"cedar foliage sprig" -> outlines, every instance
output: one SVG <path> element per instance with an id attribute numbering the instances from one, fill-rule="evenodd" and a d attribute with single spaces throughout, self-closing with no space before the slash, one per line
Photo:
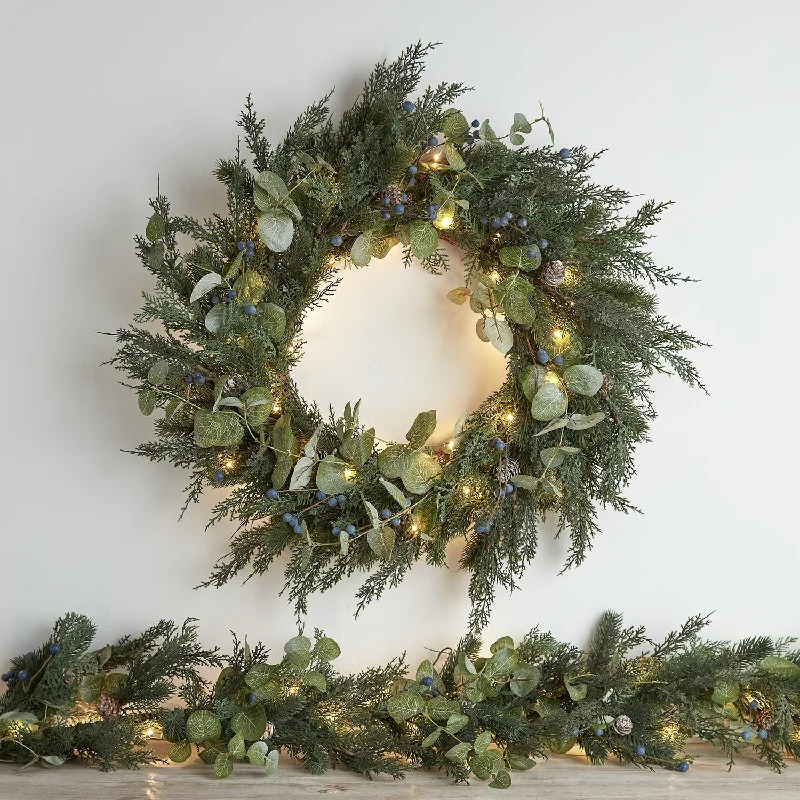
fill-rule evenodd
<path id="1" fill-rule="evenodd" d="M 119 348 L 111 363 L 125 373 L 144 414 L 163 409 L 154 440 L 133 450 L 139 455 L 189 470 L 186 505 L 212 487 L 230 490 L 214 507 L 210 522 L 234 521 L 229 553 L 215 566 L 205 585 L 220 586 L 238 575 L 264 574 L 286 551 L 285 589 L 302 617 L 310 592 L 326 590 L 353 573 L 369 573 L 357 594 L 358 610 L 398 583 L 419 559 L 443 566 L 449 542 L 465 538 L 461 567 L 470 572 L 471 629 L 486 626 L 497 586 L 513 589 L 537 551 L 537 523 L 547 511 L 555 511 L 571 543 L 565 569 L 583 562 L 598 531 L 597 509 L 636 510 L 622 494 L 634 471 L 634 454 L 655 416 L 649 382 L 654 372 L 672 372 L 692 386 L 701 383 L 685 352 L 702 343 L 659 313 L 654 288 L 689 280 L 671 268 L 656 264 L 647 249 L 651 229 L 668 205 L 650 200 L 631 213 L 632 194 L 591 181 L 598 152 L 519 146 L 537 123 L 550 125 L 543 111 L 531 122 L 518 112 L 507 136 L 498 136 L 486 119 L 475 128 L 453 104 L 467 89 L 457 82 L 424 89 L 412 103 L 430 46 L 416 44 L 391 63 L 378 64 L 353 107 L 334 124 L 325 97 L 302 113 L 279 145 L 273 147 L 249 96 L 239 122 L 251 162 L 240 151 L 218 163 L 214 174 L 226 186 L 228 213 L 201 220 L 173 215 L 166 197 L 156 197 L 145 235 L 136 238 L 137 254 L 156 280 L 132 326 L 116 331 Z M 477 315 L 477 334 L 508 356 L 507 382 L 455 428 L 452 445 L 427 441 L 437 425 L 434 411 L 418 414 L 406 443 L 385 444 L 359 418 L 357 402 L 336 416 L 305 402 L 290 375 L 303 350 L 302 325 L 308 310 L 331 298 L 340 280 L 339 263 L 363 266 L 397 246 L 433 273 L 449 268 L 444 241 L 462 250 L 466 285 L 449 294 L 454 303 L 468 302 Z M 178 250 L 178 233 L 194 240 L 188 252 Z"/>
<path id="2" fill-rule="evenodd" d="M 723 751 L 732 766 L 738 753 L 749 749 L 780 772 L 787 758 L 800 758 L 800 652 L 790 649 L 792 641 L 753 636 L 738 643 L 707 641 L 699 636 L 709 617 L 697 616 L 659 643 L 649 641 L 644 627 L 624 627 L 620 614 L 604 613 L 586 652 L 535 628 L 516 644 L 509 636 L 496 640 L 486 652 L 473 633 L 410 672 L 404 657 L 347 677 L 331 665 L 341 653 L 337 643 L 316 629 L 313 639 L 299 632 L 274 659 L 264 644 L 251 645 L 235 637 L 230 656 L 200 648 L 192 621 L 180 627 L 162 621 L 134 639 L 124 637 L 116 645 L 89 652 L 94 626 L 87 618 L 70 614 L 59 620 L 50 639 L 38 651 L 14 658 L 8 689 L 0 699 L 0 759 L 55 766 L 77 757 L 105 769 L 151 763 L 156 757 L 146 747 L 143 730 L 156 727 L 171 744 L 167 758 L 183 763 L 195 750 L 219 779 L 229 776 L 237 762 L 248 761 L 274 773 L 282 749 L 316 775 L 336 766 L 365 775 L 387 774 L 397 778 L 414 768 L 439 769 L 457 781 L 479 779 L 496 788 L 507 788 L 513 772 L 530 769 L 549 752 L 563 753 L 577 745 L 594 765 L 613 757 L 641 767 L 687 771 L 693 757 L 686 752 L 687 740 L 697 736 Z M 201 679 L 197 670 L 212 665 L 223 667 L 212 684 Z M 177 707 L 165 695 L 167 684 L 177 689 Z M 36 669 L 23 681 L 18 675 Z"/>

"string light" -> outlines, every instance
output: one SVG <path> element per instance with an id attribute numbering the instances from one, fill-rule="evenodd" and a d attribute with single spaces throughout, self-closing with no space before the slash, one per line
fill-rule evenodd
<path id="1" fill-rule="evenodd" d="M 448 443 L 447 448 L 448 446 L 449 450 L 453 451 L 455 446 L 455 442 L 456 441 L 452 440 Z"/>
<path id="2" fill-rule="evenodd" d="M 145 735 L 149 738 L 153 737 L 154 733 L 154 729 L 152 728 L 148 728 L 145 733 L 147 734 Z"/>
<path id="3" fill-rule="evenodd" d="M 230 459 L 225 462 L 225 467 L 228 469 L 233 469 L 235 466 L 235 462 L 231 459 Z"/>
<path id="4" fill-rule="evenodd" d="M 462 489 L 462 493 L 466 496 L 468 496 L 470 493 L 470 487 L 468 486 L 464 486 Z"/>
<path id="5" fill-rule="evenodd" d="M 348 467 L 344 471 L 344 475 L 347 480 L 350 480 L 355 477 L 356 473 L 357 472 L 353 469 Z"/>
<path id="6" fill-rule="evenodd" d="M 454 222 L 454 218 L 452 214 L 446 211 L 439 214 L 432 224 L 439 229 L 447 229 L 451 227 Z"/>
<path id="7" fill-rule="evenodd" d="M 412 532 L 417 532 L 419 529 L 417 525 L 412 525 L 411 528 Z"/>
<path id="8" fill-rule="evenodd" d="M 274 405 L 273 403 L 272 409 L 273 413 L 277 413 L 276 414 L 281 412 L 281 407 L 279 404 L 275 403 Z"/>
<path id="9" fill-rule="evenodd" d="M 564 337 L 565 337 L 565 334 L 563 330 L 558 329 L 554 329 L 552 332 L 552 336 L 554 340 L 559 341 Z"/>
<path id="10" fill-rule="evenodd" d="M 561 388 L 562 384 L 561 380 L 555 372 L 548 370 L 545 376 L 544 375 L 544 380 L 553 384 L 560 388 Z"/>
<path id="11" fill-rule="evenodd" d="M 491 279 L 496 282 L 500 280 L 501 276 L 499 272 L 495 271 L 493 271 L 490 275 Z"/>
<path id="12" fill-rule="evenodd" d="M 516 416 L 512 413 L 508 413 L 505 418 L 507 422 L 514 422 Z"/>

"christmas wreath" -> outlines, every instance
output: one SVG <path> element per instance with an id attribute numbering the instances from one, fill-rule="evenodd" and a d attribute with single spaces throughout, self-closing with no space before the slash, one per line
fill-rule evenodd
<path id="1" fill-rule="evenodd" d="M 503 636 L 485 652 L 473 634 L 426 660 L 410 673 L 403 656 L 349 677 L 338 673 L 331 663 L 341 654 L 337 643 L 317 630 L 313 640 L 300 632 L 274 657 L 263 645 L 235 639 L 230 655 L 202 648 L 192 620 L 181 626 L 163 620 L 135 637 L 126 636 L 114 644 L 91 650 L 96 626 L 85 616 L 70 613 L 59 619 L 46 643 L 11 660 L 0 702 L 0 760 L 53 768 L 74 759 L 106 769 L 154 763 L 158 756 L 148 748 L 148 739 L 163 738 L 170 742 L 167 758 L 184 763 L 195 750 L 219 779 L 229 776 L 238 760 L 275 772 L 281 749 L 316 774 L 338 767 L 370 776 L 381 773 L 399 778 L 412 768 L 440 769 L 457 781 L 477 778 L 495 788 L 508 788 L 513 771 L 534 768 L 537 759 L 578 746 L 594 765 L 613 757 L 637 766 L 689 771 L 688 738 L 696 736 L 723 750 L 731 765 L 742 750 L 753 753 L 780 772 L 785 757 L 800 758 L 800 652 L 789 648 L 790 641 L 756 637 L 733 644 L 702 640 L 699 635 L 708 618 L 696 616 L 659 643 L 649 640 L 643 627 L 624 627 L 621 616 L 607 611 L 601 618 L 586 652 L 535 628 L 518 642 Z M 213 683 L 200 676 L 212 667 L 221 669 Z"/>
<path id="2" fill-rule="evenodd" d="M 537 551 L 537 520 L 553 509 L 571 538 L 566 568 L 584 560 L 596 532 L 598 503 L 624 512 L 632 508 L 621 493 L 633 472 L 633 453 L 655 415 L 647 381 L 654 371 L 673 372 L 693 386 L 698 374 L 682 352 L 701 343 L 660 315 L 651 286 L 688 280 L 654 263 L 646 249 L 648 232 L 666 205 L 650 201 L 630 213 L 631 194 L 593 183 L 588 174 L 598 155 L 584 149 L 523 146 L 536 122 L 553 131 L 543 111 L 532 121 L 517 112 L 507 134 L 498 137 L 488 120 L 471 120 L 451 104 L 466 90 L 460 83 L 444 83 L 414 95 L 430 46 L 412 45 L 394 63 L 377 65 L 355 104 L 334 125 L 325 98 L 304 111 L 278 147 L 271 147 L 249 97 L 239 122 L 253 165 L 240 152 L 219 162 L 214 173 L 227 190 L 228 214 L 201 221 L 174 215 L 160 192 L 136 250 L 157 281 L 131 326 L 116 332 L 120 348 L 111 363 L 128 374 L 143 413 L 165 412 L 155 424 L 157 438 L 133 452 L 191 470 L 187 505 L 208 488 L 228 490 L 215 505 L 210 525 L 228 517 L 238 524 L 228 555 L 216 565 L 206 585 L 221 585 L 243 570 L 261 574 L 287 548 L 286 588 L 301 615 L 311 591 L 324 591 L 355 571 L 371 572 L 358 592 L 359 608 L 401 580 L 417 559 L 444 566 L 446 545 L 457 536 L 467 540 L 460 565 L 471 572 L 472 629 L 485 625 L 496 585 L 511 587 Z M 453 303 L 468 303 L 476 314 L 476 334 L 508 357 L 507 382 L 473 413 L 456 421 L 451 441 L 432 442 L 436 412 L 410 410 L 406 442 L 385 442 L 360 420 L 358 401 L 329 416 L 304 400 L 290 375 L 303 350 L 302 324 L 307 311 L 332 296 L 346 266 L 362 267 L 402 246 L 405 262 L 437 273 L 450 267 L 442 241 L 461 250 L 465 286 L 448 293 Z M 186 253 L 178 247 L 180 233 L 195 241 Z"/>

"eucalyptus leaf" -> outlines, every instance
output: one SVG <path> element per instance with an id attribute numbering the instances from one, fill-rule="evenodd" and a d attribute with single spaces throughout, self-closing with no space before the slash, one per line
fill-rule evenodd
<path id="1" fill-rule="evenodd" d="M 270 171 L 263 171 L 258 174 L 255 180 L 257 186 L 266 191 L 277 203 L 287 209 L 298 221 L 302 219 L 300 211 L 290 196 L 288 188 L 282 178 L 275 173 Z"/>
<path id="2" fill-rule="evenodd" d="M 491 788 L 500 789 L 508 789 L 511 785 L 511 778 L 508 772 L 504 769 L 500 769 L 496 773 L 493 780 L 487 785 Z"/>
<path id="3" fill-rule="evenodd" d="M 270 210 L 262 214 L 258 220 L 258 230 L 261 239 L 268 248 L 274 252 L 285 252 L 291 245 L 294 235 L 294 226 L 291 218 L 282 212 L 275 210 Z"/>
<path id="4" fill-rule="evenodd" d="M 760 666 L 763 671 L 773 675 L 785 678 L 797 679 L 800 678 L 800 666 L 786 658 L 775 656 L 768 656 L 761 661 Z"/>
<path id="5" fill-rule="evenodd" d="M 388 525 L 370 530 L 367 534 L 366 538 L 369 546 L 377 556 L 383 560 L 387 560 L 391 557 L 396 541 L 396 535 L 394 529 Z"/>
<path id="6" fill-rule="evenodd" d="M 410 242 L 411 250 L 415 257 L 421 260 L 429 257 L 437 250 L 438 244 L 438 233 L 432 224 L 425 220 L 413 220 L 409 226 Z"/>
<path id="7" fill-rule="evenodd" d="M 238 446 L 244 436 L 244 429 L 239 420 L 239 416 L 232 412 L 216 412 L 206 409 L 197 409 L 194 420 L 194 438 L 197 446 L 202 448 L 217 447 L 215 446 L 232 448 Z"/>
<path id="8" fill-rule="evenodd" d="M 411 451 L 402 445 L 394 444 L 388 446 L 378 454 L 378 468 L 381 474 L 389 480 L 401 477 L 409 465 L 411 457 Z"/>
<path id="9" fill-rule="evenodd" d="M 145 416 L 152 414 L 155 408 L 157 396 L 156 392 L 148 388 L 142 388 L 138 394 L 138 406 L 141 413 Z"/>
<path id="10" fill-rule="evenodd" d="M 523 246 L 507 246 L 502 248 L 499 252 L 499 258 L 502 264 L 507 267 L 524 271 L 529 271 L 537 269 L 541 266 L 542 256 L 537 244 L 530 243 Z M 529 250 L 533 253 L 532 257 L 528 255 Z"/>
<path id="11" fill-rule="evenodd" d="M 204 323 L 205 327 L 209 332 L 214 333 L 219 332 L 225 322 L 227 306 L 221 303 L 212 307 L 205 316 Z"/>
<path id="12" fill-rule="evenodd" d="M 448 733 L 455 735 L 469 724 L 469 717 L 460 713 L 458 713 L 450 716 L 447 720 L 446 729 Z"/>
<path id="13" fill-rule="evenodd" d="M 389 715 L 398 723 L 404 722 L 421 713 L 424 707 L 423 699 L 417 692 L 409 691 L 405 691 L 389 697 L 386 704 Z"/>
<path id="14" fill-rule="evenodd" d="M 514 145 L 520 145 L 524 144 L 525 139 L 522 135 L 517 132 L 511 132 L 509 136 L 509 142 Z"/>
<path id="15" fill-rule="evenodd" d="M 423 740 L 420 744 L 420 748 L 428 748 L 433 746 L 438 740 L 443 732 L 443 728 L 437 728 Z"/>
<path id="16" fill-rule="evenodd" d="M 233 759 L 241 759 L 245 757 L 246 753 L 246 746 L 245 741 L 242 735 L 237 733 L 228 741 L 228 752 Z"/>
<path id="17" fill-rule="evenodd" d="M 566 411 L 567 405 L 567 400 L 566 396 L 559 387 L 552 383 L 548 382 L 543 382 L 534 396 L 531 406 L 531 411 L 533 418 L 539 421 L 548 422 L 563 415 Z"/>
<path id="18" fill-rule="evenodd" d="M 214 777 L 217 779 L 223 779 L 228 777 L 233 771 L 233 759 L 229 753 L 220 753 L 216 758 L 214 762 Z"/>
<path id="19" fill-rule="evenodd" d="M 444 113 L 442 124 L 442 132 L 448 140 L 462 141 L 471 128 L 466 118 L 460 110 L 455 108 L 449 108 Z"/>
<path id="20" fill-rule="evenodd" d="M 341 655 L 341 649 L 336 641 L 327 637 L 321 637 L 316 643 L 313 650 L 314 655 L 321 660 L 326 661 L 333 661 Z"/>
<path id="21" fill-rule="evenodd" d="M 379 482 L 393 498 L 401 508 L 406 508 L 406 499 L 404 493 L 393 483 L 379 476 Z"/>
<path id="22" fill-rule="evenodd" d="M 460 742 L 451 748 L 445 753 L 445 757 L 449 760 L 455 763 L 463 763 L 471 749 L 471 745 L 468 743 Z"/>
<path id="23" fill-rule="evenodd" d="M 307 442 L 303 451 L 305 456 L 315 459 L 316 455 L 319 438 L 324 427 L 324 423 L 320 423 Z"/>
<path id="24" fill-rule="evenodd" d="M 410 456 L 406 467 L 400 477 L 407 491 L 413 494 L 425 494 L 431 487 L 436 478 L 441 474 L 441 466 L 438 460 L 424 451 L 417 451 Z"/>
<path id="25" fill-rule="evenodd" d="M 572 683 L 571 680 L 565 677 L 564 679 L 564 683 L 570 697 L 575 703 L 585 699 L 588 692 L 588 688 L 587 684 L 580 682 Z"/>
<path id="26" fill-rule="evenodd" d="M 325 676 L 320 671 L 308 671 L 302 678 L 304 684 L 318 690 L 318 691 L 323 693 L 327 691 L 327 685 Z"/>
<path id="27" fill-rule="evenodd" d="M 175 763 L 184 763 L 190 756 L 192 751 L 191 744 L 187 741 L 173 743 L 167 753 L 167 758 Z"/>
<path id="28" fill-rule="evenodd" d="M 436 427 L 436 410 L 430 410 L 418 414 L 406 435 L 406 439 L 411 447 L 416 449 L 422 447 L 434 432 Z"/>
<path id="29" fill-rule="evenodd" d="M 549 447 L 540 451 L 540 459 L 546 468 L 556 468 L 563 463 L 565 456 L 563 451 L 557 447 Z"/>
<path id="30" fill-rule="evenodd" d="M 600 411 L 587 416 L 579 413 L 574 413 L 569 416 L 566 423 L 566 428 L 573 430 L 586 430 L 596 425 L 605 420 L 606 416 L 605 412 Z"/>
<path id="31" fill-rule="evenodd" d="M 274 774 L 278 768 L 279 760 L 279 751 L 276 748 L 267 754 L 264 765 L 267 776 Z"/>
<path id="32" fill-rule="evenodd" d="M 507 317 L 517 324 L 525 324 L 530 325 L 534 323 L 536 315 L 533 307 L 525 296 L 519 292 L 511 290 L 504 295 L 502 303 L 503 309 Z"/>
<path id="33" fill-rule="evenodd" d="M 350 257 L 355 265 L 361 267 L 367 266 L 372 257 L 372 236 L 371 232 L 367 231 L 358 236 L 351 246 Z"/>
<path id="34" fill-rule="evenodd" d="M 222 276 L 214 271 L 203 275 L 195 285 L 190 296 L 190 303 L 194 303 L 222 283 Z"/>
<path id="35" fill-rule="evenodd" d="M 350 467 L 347 463 L 333 456 L 327 456 L 319 462 L 317 469 L 316 480 L 317 488 L 329 495 L 336 495 L 346 491 L 351 488 L 351 484 L 345 476 L 346 470 Z"/>
<path id="36" fill-rule="evenodd" d="M 267 286 L 266 282 L 260 274 L 254 270 L 247 270 L 237 279 L 234 285 L 239 300 L 244 304 L 251 304 L 255 305 L 259 303 L 265 294 Z"/>
<path id="37" fill-rule="evenodd" d="M 486 335 L 493 346 L 501 353 L 506 354 L 510 351 L 513 346 L 514 340 L 513 332 L 507 321 L 492 317 L 486 321 L 485 328 Z"/>
<path id="38" fill-rule="evenodd" d="M 252 428 L 258 428 L 264 425 L 272 414 L 273 397 L 268 387 L 251 387 L 242 394 L 240 399 L 244 405 L 245 410 L 248 423 Z"/>
<path id="39" fill-rule="evenodd" d="M 461 305 L 469 299 L 471 293 L 469 291 L 466 287 L 458 287 L 447 293 L 448 300 L 457 305 Z"/>
<path id="40" fill-rule="evenodd" d="M 239 251 L 229 264 L 224 276 L 226 281 L 230 281 L 236 278 L 243 265 L 243 255 L 241 251 Z"/>
<path id="41" fill-rule="evenodd" d="M 192 713 L 188 718 L 186 722 L 186 735 L 189 742 L 196 743 L 218 739 L 221 735 L 222 728 L 220 719 L 212 712 L 207 710 L 199 710 Z"/>
<path id="42" fill-rule="evenodd" d="M 277 342 L 283 339 L 286 329 L 286 315 L 283 308 L 273 303 L 267 303 L 260 307 L 260 315 L 270 339 Z"/>
<path id="43" fill-rule="evenodd" d="M 523 368 L 520 377 L 521 387 L 525 396 L 528 400 L 532 400 L 539 388 L 543 383 L 547 372 L 545 368 L 537 364 L 531 365 L 530 364 Z"/>
<path id="44" fill-rule="evenodd" d="M 592 396 L 600 390 L 603 382 L 603 372 L 590 365 L 578 364 L 569 367 L 564 370 L 563 376 L 564 382 L 568 390 L 581 395 Z"/>
<path id="45" fill-rule="evenodd" d="M 542 430 L 535 434 L 536 437 L 541 436 L 558 429 L 568 426 L 570 419 L 569 417 L 560 417 L 562 418 L 555 419 L 546 425 Z"/>
<path id="46" fill-rule="evenodd" d="M 156 242 L 164 237 L 166 232 L 165 222 L 161 214 L 155 213 L 151 217 L 147 225 L 145 233 L 147 238 L 152 242 Z"/>
<path id="47" fill-rule="evenodd" d="M 259 740 L 252 743 L 248 749 L 246 755 L 251 764 L 258 766 L 264 766 L 269 747 L 267 743 L 261 740 Z"/>
<path id="48" fill-rule="evenodd" d="M 486 319 L 482 317 L 476 321 L 476 333 L 479 339 L 487 343 L 490 341 L 488 336 L 486 332 Z"/>
<path id="49" fill-rule="evenodd" d="M 497 137 L 493 129 L 492 129 L 488 119 L 485 119 L 481 124 L 479 128 L 479 133 L 481 139 L 490 141 L 497 140 Z"/>
<path id="50" fill-rule="evenodd" d="M 443 153 L 445 159 L 452 170 L 457 171 L 465 170 L 466 164 L 461 154 L 455 146 L 452 143 L 448 142 L 444 144 Z"/>
<path id="51" fill-rule="evenodd" d="M 299 490 L 307 487 L 310 481 L 315 463 L 315 459 L 303 455 L 296 463 L 293 470 L 289 486 L 289 490 Z"/>

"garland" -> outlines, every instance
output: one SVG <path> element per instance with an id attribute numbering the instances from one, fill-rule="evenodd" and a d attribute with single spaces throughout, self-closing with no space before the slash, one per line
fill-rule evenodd
<path id="1" fill-rule="evenodd" d="M 341 653 L 338 644 L 317 630 L 313 641 L 301 633 L 285 644 L 281 655 L 271 661 L 264 645 L 251 646 L 234 638 L 231 656 L 200 647 L 192 620 L 180 627 L 164 620 L 138 636 L 90 651 L 95 629 L 89 618 L 69 613 L 56 622 L 52 636 L 38 649 L 13 659 L 0 702 L 0 759 L 54 767 L 76 758 L 105 770 L 157 762 L 146 739 L 159 734 L 172 743 L 167 757 L 174 762 L 185 762 L 195 747 L 218 779 L 229 775 L 237 761 L 246 760 L 274 773 L 281 748 L 317 774 L 336 766 L 370 776 L 381 772 L 397 777 L 414 768 L 440 769 L 458 782 L 474 777 L 496 788 L 508 788 L 512 771 L 529 769 L 549 751 L 562 753 L 577 745 L 595 765 L 612 756 L 637 765 L 687 771 L 692 759 L 683 748 L 693 735 L 718 746 L 732 763 L 745 747 L 780 772 L 785 756 L 800 757 L 800 651 L 787 649 L 790 641 L 756 637 L 734 644 L 706 641 L 698 637 L 708 618 L 696 616 L 657 645 L 646 637 L 644 628 L 624 628 L 620 614 L 604 613 L 586 653 L 535 628 L 518 643 L 503 636 L 481 657 L 481 642 L 471 634 L 408 674 L 403 656 L 353 676 L 339 675 L 330 664 Z M 197 669 L 212 666 L 222 668 L 214 684 L 203 681 Z M 175 690 L 182 702 L 178 708 L 164 706 Z"/>
<path id="2" fill-rule="evenodd" d="M 359 609 L 399 582 L 418 559 L 444 566 L 447 544 L 457 536 L 467 539 L 460 566 L 470 572 L 471 630 L 486 625 L 496 585 L 512 588 L 536 552 L 538 519 L 553 509 L 572 540 L 566 567 L 582 563 L 597 531 L 596 507 L 603 504 L 624 512 L 632 508 L 621 493 L 634 471 L 633 453 L 655 415 L 647 382 L 653 372 L 674 372 L 691 386 L 699 384 L 696 370 L 681 352 L 701 343 L 658 313 L 655 296 L 642 285 L 674 284 L 688 279 L 654 263 L 645 249 L 649 231 L 667 204 L 648 202 L 628 217 L 629 193 L 592 183 L 588 174 L 597 157 L 583 148 L 521 147 L 536 122 L 551 127 L 543 112 L 532 122 L 517 112 L 508 134 L 498 137 L 487 120 L 471 122 L 452 103 L 466 90 L 459 82 L 426 89 L 412 102 L 429 47 L 411 46 L 393 64 L 378 64 L 357 101 L 334 126 L 325 97 L 302 114 L 277 148 L 269 144 L 249 98 L 239 121 L 252 159 L 252 170 L 240 152 L 218 163 L 215 173 L 227 190 L 228 214 L 202 221 L 171 215 L 168 200 L 159 193 L 145 235 L 136 239 L 139 258 L 157 281 L 131 326 L 115 332 L 120 347 L 112 363 L 127 374 L 143 413 L 165 412 L 155 424 L 157 438 L 133 452 L 191 470 L 187 505 L 208 488 L 229 490 L 213 509 L 210 525 L 228 517 L 238 525 L 227 556 L 216 565 L 205 585 L 220 586 L 245 569 L 260 575 L 287 549 L 286 588 L 300 616 L 312 591 L 324 591 L 358 570 L 370 573 L 357 595 Z M 437 420 L 434 410 L 417 413 L 403 443 L 383 441 L 360 421 L 358 402 L 327 418 L 302 398 L 289 373 L 302 354 L 302 321 L 309 310 L 333 295 L 345 265 L 363 266 L 402 245 L 406 265 L 415 258 L 432 273 L 449 268 L 443 241 L 461 250 L 466 284 L 448 295 L 455 304 L 468 302 L 477 315 L 476 334 L 508 357 L 508 378 L 501 389 L 456 423 L 450 443 L 430 442 Z M 178 233 L 191 237 L 196 245 L 184 254 L 178 248 Z"/>

